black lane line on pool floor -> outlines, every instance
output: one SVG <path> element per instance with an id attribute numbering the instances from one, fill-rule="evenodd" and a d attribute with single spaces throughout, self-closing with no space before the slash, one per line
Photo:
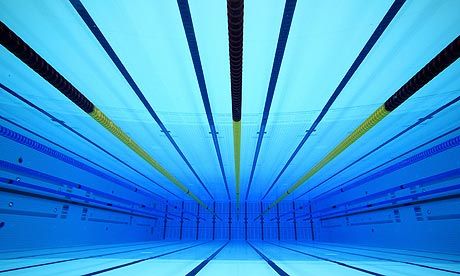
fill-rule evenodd
<path id="1" fill-rule="evenodd" d="M 330 262 L 352 269 L 369 274 L 379 276 L 383 276 L 385 275 L 381 274 L 371 271 L 361 268 L 355 266 L 349 265 L 345 263 L 326 258 L 311 254 L 301 251 L 287 247 L 273 243 L 269 242 L 267 242 L 267 243 L 286 249 L 295 252 L 312 257 L 318 259 L 325 261 Z"/>
<path id="2" fill-rule="evenodd" d="M 446 272 L 456 274 L 460 274 L 460 272 L 441 268 L 434 267 L 426 265 L 411 262 L 405 261 L 396 260 L 388 258 L 378 257 L 370 255 L 363 254 L 357 253 L 351 253 L 351 252 L 332 249 L 322 248 L 323 247 L 312 246 L 304 244 L 298 244 L 299 246 L 306 247 L 314 248 L 322 250 L 325 250 L 333 252 L 337 252 L 352 255 L 370 258 L 386 261 L 406 264 L 420 267 L 430 269 Z"/>
<path id="3" fill-rule="evenodd" d="M 266 261 L 270 267 L 276 271 L 279 275 L 288 276 L 290 275 L 287 273 L 278 266 L 265 255 L 260 251 L 256 248 L 250 243 L 247 241 L 246 241 L 252 249 Z"/>
<path id="4" fill-rule="evenodd" d="M 214 257 L 218 255 L 229 242 L 228 240 L 226 243 L 211 255 L 205 260 L 202 262 L 192 270 L 188 273 L 187 272 L 186 276 L 190 276 L 195 275 L 209 263 Z"/>
<path id="5" fill-rule="evenodd" d="M 0 270 L 0 273 L 10 272 L 20 270 L 38 267 L 55 264 L 73 261 L 78 260 L 94 258 L 108 256 L 117 254 L 126 253 L 142 250 L 157 248 L 159 247 L 171 245 L 172 244 L 164 244 L 160 245 L 128 250 L 101 254 L 88 256 L 84 257 L 73 258 L 62 260 L 43 263 L 13 268 L 2 270 Z M 177 243 L 172 243 L 176 245 L 177 245 L 178 241 Z"/>
<path id="6" fill-rule="evenodd" d="M 152 242 L 141 242 L 143 243 L 132 244 L 128 244 L 111 246 L 107 246 L 95 248 L 90 248 L 73 250 L 56 252 L 48 253 L 42 253 L 38 254 L 21 256 L 4 258 L 0 257 L 0 260 L 12 260 L 29 258 L 47 256 L 61 254 L 74 253 L 79 252 L 83 252 L 95 250 L 101 250 L 117 248 L 122 247 L 126 247 L 137 246 L 146 245 Z M 40 249 L 33 249 L 36 250 L 42 250 Z M 102 246 L 104 245 L 100 245 L 98 246 Z"/>
<path id="7" fill-rule="evenodd" d="M 398 255 L 409 256 L 425 258 L 434 260 L 447 261 L 447 262 L 460 263 L 460 260 L 456 260 L 444 258 L 432 257 L 424 255 L 413 254 L 400 252 L 395 252 L 382 250 L 367 248 L 362 248 L 342 245 L 338 245 L 324 244 L 327 245 L 344 248 L 360 250 L 366 251 L 370 251 L 388 254 L 393 254 Z M 428 251 L 425 253 L 436 254 L 436 252 L 428 252 Z M 452 255 L 448 253 L 443 253 L 439 252 L 439 253 L 443 254 Z M 421 253 L 424 251 L 416 251 Z"/>
<path id="8" fill-rule="evenodd" d="M 164 253 L 146 258 L 141 259 L 123 264 L 111 267 L 93 272 L 86 274 L 81 275 L 84 276 L 88 276 L 101 274 L 110 271 L 129 266 L 139 263 L 149 260 L 155 259 L 161 257 L 175 253 L 188 249 L 199 246 L 210 242 L 205 242 L 198 244 L 179 249 Z"/>

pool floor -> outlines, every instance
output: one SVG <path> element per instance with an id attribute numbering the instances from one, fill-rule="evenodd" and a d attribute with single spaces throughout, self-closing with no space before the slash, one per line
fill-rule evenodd
<path id="1" fill-rule="evenodd" d="M 264 275 L 426 275 L 439 275 L 460 274 L 460 255 L 419 251 L 389 249 L 326 243 L 255 241 L 223 241 L 159 241 L 139 243 L 120 244 L 14 251 L 0 251 L 0 273 L 7 275 L 97 275 L 101 274 L 114 275 Z"/>

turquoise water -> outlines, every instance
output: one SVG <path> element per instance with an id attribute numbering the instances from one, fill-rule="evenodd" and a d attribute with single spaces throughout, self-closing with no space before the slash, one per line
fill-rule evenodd
<path id="1" fill-rule="evenodd" d="M 240 202 L 237 198 L 227 12 L 227 1 L 177 0 L 52 1 L 4 0 L 0 2 L 1 39 L 0 54 L 0 273 L 43 275 L 102 273 L 180 275 L 191 272 L 209 275 L 283 274 L 296 275 L 428 275 L 460 273 L 460 123 L 460 63 L 456 59 L 382 120 L 294 190 L 289 189 L 413 77 L 460 34 L 459 0 L 429 1 L 331 1 L 248 1 L 244 2 L 241 129 Z M 24 46 L 15 55 L 7 42 L 6 27 L 27 45 L 83 96 L 132 139 L 123 143 L 99 123 L 52 83 L 56 76 L 46 79 L 28 66 Z M 289 196 L 269 210 L 263 212 L 288 190 Z M 140 149 L 156 161 L 150 163 L 141 156 Z"/>

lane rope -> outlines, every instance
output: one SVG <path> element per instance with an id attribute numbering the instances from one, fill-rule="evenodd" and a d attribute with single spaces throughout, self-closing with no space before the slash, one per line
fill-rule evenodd
<path id="1" fill-rule="evenodd" d="M 0 22 L 0 43 L 8 50 L 47 81 L 70 100 L 87 113 L 100 124 L 143 159 L 181 190 L 211 213 L 213 213 L 204 202 L 195 195 L 184 185 L 162 166 L 133 140 L 119 127 L 112 121 L 68 81 L 17 35 L 2 22 Z"/>
<path id="2" fill-rule="evenodd" d="M 440 73 L 459 58 L 460 54 L 460 36 L 458 36 L 447 46 L 421 69 L 408 81 L 389 98 L 360 125 L 321 160 L 312 168 L 308 171 L 279 197 L 262 212 L 265 213 L 276 205 L 297 189 L 320 170 L 327 164 L 376 125 L 398 107 L 430 81 L 436 77 Z"/>

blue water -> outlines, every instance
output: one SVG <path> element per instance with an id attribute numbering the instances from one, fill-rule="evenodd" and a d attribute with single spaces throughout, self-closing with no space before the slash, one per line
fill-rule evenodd
<path id="1" fill-rule="evenodd" d="M 188 1 L 80 0 L 114 53 L 108 54 L 70 1 L 1 0 L 0 20 L 86 97 L 158 163 L 204 203 L 198 204 L 159 170 L 154 168 L 3 46 L 0 46 L 0 274 L 61 275 L 81 275 L 89 273 L 183 275 L 190 272 L 208 275 L 359 275 L 431 275 L 460 273 L 460 63 L 458 59 L 269 211 L 263 212 L 433 58 L 460 34 L 460 0 L 429 1 L 296 1 L 291 26 L 280 33 L 288 36 L 270 105 L 269 88 L 274 62 L 281 53 L 276 52 L 286 1 L 245 1 L 244 22 L 241 139 L 241 202 L 237 204 L 226 1 L 192 0 L 188 2 L 209 104 L 203 96 L 178 4 Z M 391 6 L 402 5 L 369 50 L 365 46 Z M 128 73 L 159 119 L 155 120 L 126 77 Z M 126 70 L 125 74 L 113 61 L 114 54 Z M 326 105 L 341 90 L 331 106 Z"/>

